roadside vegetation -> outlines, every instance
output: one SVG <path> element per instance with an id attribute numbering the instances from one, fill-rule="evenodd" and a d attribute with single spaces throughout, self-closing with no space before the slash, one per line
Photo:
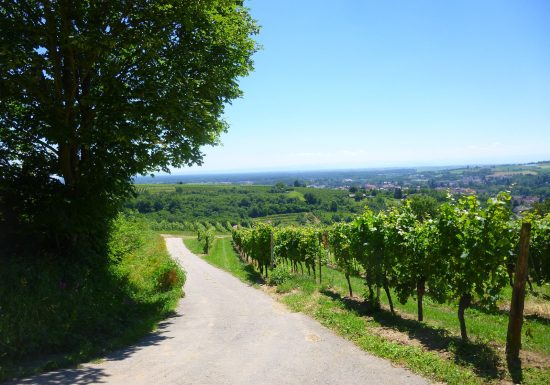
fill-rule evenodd
<path id="1" fill-rule="evenodd" d="M 184 271 L 168 256 L 163 239 L 149 229 L 143 221 L 119 216 L 112 225 L 111 235 L 104 253 L 93 249 L 76 256 L 81 263 L 54 255 L 32 256 L 0 260 L 0 380 L 58 368 L 83 362 L 100 356 L 111 350 L 134 342 L 155 328 L 158 322 L 172 313 L 182 295 L 182 286 L 185 280 Z"/>
<path id="2" fill-rule="evenodd" d="M 417 304 L 413 301 L 402 303 L 395 301 L 392 314 L 386 296 L 380 295 L 380 306 L 374 306 L 369 300 L 369 291 L 364 278 L 356 275 L 351 276 L 348 283 L 345 272 L 335 264 L 321 265 L 322 281 L 298 269 L 293 270 L 292 264 L 282 263 L 269 271 L 268 278 L 263 278 L 255 262 L 247 263 L 232 247 L 230 238 L 216 238 L 210 253 L 203 256 L 208 262 L 233 274 L 245 282 L 262 288 L 295 311 L 299 311 L 309 315 L 365 350 L 403 366 L 431 379 L 452 384 L 472 384 L 521 382 L 527 384 L 546 384 L 550 374 L 550 313 L 547 308 L 550 291 L 548 284 L 534 287 L 529 293 L 526 300 L 527 313 L 525 318 L 521 369 L 512 373 L 508 372 L 504 350 L 508 317 L 506 308 L 509 304 L 510 288 L 504 288 L 501 293 L 502 299 L 493 310 L 474 305 L 464 311 L 468 324 L 469 339 L 465 341 L 460 336 L 460 327 L 456 315 L 458 304 L 456 300 L 440 304 L 427 297 L 424 301 L 424 321 L 417 321 Z M 198 250 L 197 239 L 187 238 L 183 240 L 191 250 Z M 391 288 L 391 295 L 396 297 L 397 293 Z M 350 284 L 354 295 L 349 295 Z"/>

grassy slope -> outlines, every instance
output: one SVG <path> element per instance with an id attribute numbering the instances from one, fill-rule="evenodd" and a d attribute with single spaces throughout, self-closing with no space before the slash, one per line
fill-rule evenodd
<path id="1" fill-rule="evenodd" d="M 316 284 L 310 277 L 296 276 L 277 287 L 277 291 L 284 293 L 279 299 L 293 310 L 306 313 L 343 336 L 353 341 L 363 349 L 409 368 L 418 373 L 435 380 L 458 384 L 472 384 L 510 380 L 509 375 L 503 366 L 502 343 L 506 333 L 507 317 L 503 314 L 487 314 L 474 308 L 467 311 L 467 324 L 473 341 L 465 344 L 457 337 L 458 327 L 455 306 L 426 303 L 425 316 L 426 322 L 420 323 L 414 320 L 416 306 L 414 302 L 403 305 L 397 304 L 398 315 L 392 315 L 386 310 L 371 312 L 359 298 L 346 298 L 347 286 L 344 276 L 338 271 L 327 268 L 323 270 L 323 285 Z M 203 257 L 210 263 L 230 272 L 247 283 L 256 283 L 261 279 L 251 266 L 243 263 L 232 249 L 230 239 L 217 239 L 210 255 Z M 543 353 L 547 353 L 550 328 L 546 321 L 527 320 L 526 327 L 536 331 L 531 338 L 524 338 L 524 348 Z M 549 369 L 524 368 L 522 375 L 525 384 L 545 384 L 550 373 Z M 361 294 L 364 290 L 362 280 L 354 277 L 352 284 L 355 293 Z M 193 250 L 197 240 L 185 239 L 185 244 Z"/>
<path id="2" fill-rule="evenodd" d="M 158 323 L 172 312 L 182 294 L 182 287 L 185 277 L 183 272 L 167 253 L 163 239 L 145 228 L 141 223 L 118 219 L 109 246 L 109 255 L 101 259 L 95 258 L 80 264 L 54 259 L 17 259 L 0 269 L 0 304 L 3 310 L 0 321 L 0 380 L 69 366 L 101 356 L 107 351 L 130 344 L 155 328 Z M 100 260 L 106 261 L 104 266 L 96 266 Z M 83 266 L 94 261 L 93 267 Z"/>
<path id="3" fill-rule="evenodd" d="M 474 338 L 487 341 L 495 341 L 504 345 L 506 341 L 508 314 L 496 312 L 492 314 L 482 310 L 471 308 L 466 310 L 466 322 L 469 335 Z M 457 318 L 457 306 L 446 304 L 436 304 L 428 298 L 424 298 L 424 316 L 426 324 L 433 327 L 445 329 L 456 335 L 460 333 L 459 324 Z M 550 356 L 550 322 L 541 318 L 527 316 L 524 325 L 525 330 L 530 329 L 529 335 L 523 338 L 523 348 L 545 354 Z M 330 269 L 322 270 L 330 286 L 334 286 L 341 294 L 347 294 L 347 284 L 343 276 L 340 272 Z M 399 304 L 394 293 L 393 298 L 394 306 L 397 311 L 412 319 L 416 318 L 417 305 L 415 301 L 411 299 L 405 304 Z M 362 295 L 365 289 L 362 278 L 352 277 L 352 287 L 355 295 Z M 503 298 L 511 298 L 511 290 L 507 287 L 503 292 Z M 382 293 L 381 298 L 382 305 L 389 306 L 386 295 Z M 545 287 L 540 291 L 545 291 L 549 289 Z"/>

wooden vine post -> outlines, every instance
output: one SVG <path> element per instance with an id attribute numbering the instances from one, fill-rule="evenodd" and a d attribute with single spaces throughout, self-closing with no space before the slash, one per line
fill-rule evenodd
<path id="1" fill-rule="evenodd" d="M 319 253 L 319 262 L 318 260 L 319 268 L 319 284 L 322 284 L 322 258 L 325 251 L 326 249 L 328 254 L 328 244 L 329 246 L 328 239 L 328 234 L 326 231 L 321 234 L 321 241 L 322 247 Z"/>
<path id="2" fill-rule="evenodd" d="M 319 256 L 318 260 L 319 276 L 319 283 L 322 284 L 322 269 L 321 271 L 322 263 L 322 256 L 323 252 L 321 250 L 318 254 Z"/>
<path id="3" fill-rule="evenodd" d="M 519 253 L 515 271 L 514 283 L 510 308 L 506 348 L 506 355 L 509 362 L 519 361 L 519 352 L 521 348 L 521 333 L 523 321 L 523 317 L 525 294 L 525 288 L 528 272 L 528 257 L 531 226 L 531 222 L 523 222 L 521 229 Z"/>
<path id="4" fill-rule="evenodd" d="M 270 236 L 270 261 L 271 267 L 273 270 L 275 262 L 274 257 L 274 240 L 273 231 L 271 231 Z"/>

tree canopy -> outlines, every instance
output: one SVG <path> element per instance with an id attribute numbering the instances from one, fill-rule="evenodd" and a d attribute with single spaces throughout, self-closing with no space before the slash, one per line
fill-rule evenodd
<path id="1" fill-rule="evenodd" d="M 252 71 L 252 55 L 258 49 L 253 37 L 259 29 L 240 0 L 73 1 L 69 0 L 21 1 L 0 1 L 0 220 L 5 230 L 32 232 L 40 238 L 66 240 L 71 244 L 84 235 L 92 235 L 115 211 L 131 190 L 133 175 L 202 163 L 201 145 L 217 145 L 221 133 L 228 128 L 223 118 L 224 106 L 241 95 L 237 80 Z"/>

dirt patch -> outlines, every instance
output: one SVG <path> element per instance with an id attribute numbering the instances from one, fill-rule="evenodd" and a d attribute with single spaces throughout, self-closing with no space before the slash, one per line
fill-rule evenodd
<path id="1" fill-rule="evenodd" d="M 550 301 L 543 301 L 535 300 L 537 301 L 530 300 L 526 300 L 524 307 L 524 316 L 533 316 L 544 319 L 550 321 Z M 510 308 L 510 303 L 502 303 L 497 307 L 503 312 L 508 313 Z"/>
<path id="2" fill-rule="evenodd" d="M 273 295 L 278 295 L 278 293 L 276 291 L 276 286 L 271 286 L 266 284 L 257 285 L 259 286 L 257 287 L 262 291 L 268 294 Z"/>
<path id="3" fill-rule="evenodd" d="M 366 321 L 374 321 L 369 324 L 369 332 L 387 340 L 403 345 L 417 347 L 435 353 L 444 359 L 455 362 L 463 366 L 471 367 L 476 374 L 491 381 L 497 380 L 498 383 L 507 384 L 509 378 L 504 345 L 475 339 L 468 342 L 461 341 L 460 336 L 441 328 L 418 322 L 414 314 L 402 313 L 398 311 L 392 315 L 388 307 L 382 306 L 381 310 L 374 309 L 362 300 L 345 296 L 333 290 L 325 290 L 323 294 L 343 303 L 346 309 L 354 311 L 361 315 Z M 530 351 L 521 351 L 522 368 L 529 368 L 546 369 L 550 368 L 550 356 Z"/>
<path id="4" fill-rule="evenodd" d="M 321 340 L 321 338 L 317 335 L 313 333 L 309 333 L 305 335 L 305 340 L 311 342 L 317 342 Z"/>
<path id="5" fill-rule="evenodd" d="M 287 306 L 277 301 L 273 303 L 272 307 L 275 313 L 280 314 L 286 313 L 290 313 L 290 311 Z"/>
<path id="6" fill-rule="evenodd" d="M 520 358 L 524 367 L 528 367 L 544 369 L 550 369 L 550 357 L 546 355 L 540 353 L 529 351 L 520 351 Z"/>
<path id="7" fill-rule="evenodd" d="M 450 359 L 454 359 L 456 354 L 449 349 L 450 344 L 450 340 L 458 340 L 459 337 L 447 332 L 442 336 L 436 336 L 430 329 L 419 329 L 412 332 L 403 332 L 391 327 L 385 327 L 371 326 L 369 329 L 372 333 L 384 338 L 403 345 L 414 346 L 419 347 L 427 351 L 432 351 L 445 358 Z M 519 353 L 524 368 L 529 368 L 550 369 L 550 356 L 536 352 L 523 350 Z M 492 359 L 498 359 L 498 366 L 501 367 L 505 361 L 505 346 L 494 342 L 487 343 L 489 349 L 493 351 L 495 355 Z M 401 318 L 408 315 L 400 314 Z"/>
<path id="8" fill-rule="evenodd" d="M 422 347 L 423 345 L 417 340 L 404 333 L 395 330 L 390 328 L 382 327 L 370 327 L 369 330 L 374 334 L 397 343 L 404 345 Z"/>

